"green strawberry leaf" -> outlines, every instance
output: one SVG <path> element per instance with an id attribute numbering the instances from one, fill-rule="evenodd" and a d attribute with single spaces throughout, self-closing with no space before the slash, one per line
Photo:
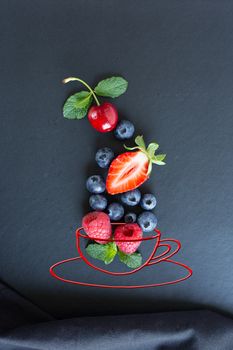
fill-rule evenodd
<path id="1" fill-rule="evenodd" d="M 135 139 L 135 142 L 140 148 L 145 150 L 146 148 L 146 147 L 142 134 L 141 136 L 137 136 Z"/>
<path id="2" fill-rule="evenodd" d="M 120 77 L 113 77 L 100 81 L 98 84 L 95 88 L 94 91 L 97 95 L 102 96 L 114 98 L 119 96 L 123 94 L 127 90 L 128 84 L 128 83 L 124 78 Z"/>
<path id="3" fill-rule="evenodd" d="M 155 156 L 155 159 L 158 161 L 163 161 L 165 159 L 166 155 L 167 154 L 159 154 Z"/>
<path id="4" fill-rule="evenodd" d="M 154 156 L 155 152 L 159 147 L 160 146 L 156 143 L 150 143 L 147 148 L 147 152 L 150 158 Z"/>
<path id="5" fill-rule="evenodd" d="M 65 118 L 70 119 L 81 119 L 85 117 L 90 106 L 92 101 L 92 94 L 89 92 L 85 91 L 81 91 L 69 97 L 66 101 L 63 107 L 63 114 Z"/>
<path id="6" fill-rule="evenodd" d="M 142 257 L 140 253 L 126 254 L 120 251 L 118 251 L 118 255 L 121 262 L 125 264 L 129 267 L 133 269 L 137 268 L 142 265 Z"/>
<path id="7" fill-rule="evenodd" d="M 93 244 L 89 244 L 86 248 L 87 253 L 93 258 L 103 261 L 105 264 L 109 264 L 114 260 L 115 256 L 117 253 L 117 247 L 115 243 L 116 242 L 110 242 L 107 244 L 99 244 L 95 243 Z"/>
<path id="8" fill-rule="evenodd" d="M 151 175 L 150 174 L 152 170 L 152 161 L 150 161 L 148 166 L 147 175 Z"/>
<path id="9" fill-rule="evenodd" d="M 137 147 L 128 147 L 125 145 L 123 145 L 126 150 L 133 151 L 131 150 L 140 149 Z"/>
<path id="10" fill-rule="evenodd" d="M 160 165 L 164 165 L 167 163 L 163 162 L 164 158 L 165 160 L 166 154 L 160 154 L 158 155 L 157 155 L 153 157 L 152 158 L 152 162 L 155 164 Z"/>
<path id="11" fill-rule="evenodd" d="M 153 161 L 154 164 L 159 165 L 166 165 L 166 163 L 162 161 Z"/>

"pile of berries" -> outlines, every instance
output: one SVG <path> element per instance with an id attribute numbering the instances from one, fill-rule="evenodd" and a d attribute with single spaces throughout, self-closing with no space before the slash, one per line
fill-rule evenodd
<path id="1" fill-rule="evenodd" d="M 151 212 L 155 207 L 157 203 L 156 198 L 153 194 L 149 193 L 142 195 L 140 190 L 138 188 L 122 193 L 118 196 L 119 201 L 114 200 L 109 204 L 107 198 L 104 194 L 106 191 L 106 182 L 102 176 L 98 174 L 99 175 L 93 175 L 88 178 L 86 182 L 86 188 L 92 194 L 89 198 L 89 206 L 95 211 L 106 211 L 112 221 L 116 222 L 124 220 L 125 223 L 133 223 L 137 222 L 138 224 L 144 232 L 151 232 L 157 225 L 157 219 L 153 212 Z M 108 169 L 114 158 L 114 153 L 109 147 L 105 147 L 98 150 L 95 156 L 95 160 L 100 168 Z M 131 122 L 124 120 L 117 125 L 114 133 L 118 139 L 128 139 L 132 137 L 134 133 L 134 127 Z M 137 216 L 135 211 L 136 207 L 141 207 L 142 212 Z M 128 162 L 126 160 L 125 165 L 122 161 L 121 167 L 128 166 Z M 134 173 L 130 178 L 131 183 L 134 179 Z M 129 179 L 127 177 L 124 182 L 124 187 Z"/>
<path id="2" fill-rule="evenodd" d="M 92 211 L 83 218 L 83 227 L 87 235 L 96 242 L 88 245 L 86 249 L 88 254 L 97 259 L 103 260 L 107 264 L 113 261 L 117 253 L 121 261 L 131 268 L 140 266 L 142 259 L 140 253 L 136 253 L 141 241 L 144 232 L 151 232 L 157 227 L 157 218 L 152 211 L 156 206 L 156 197 L 150 193 L 142 194 L 139 188 L 150 176 L 153 164 L 164 165 L 165 154 L 154 154 L 159 147 L 157 143 L 151 143 L 146 147 L 143 136 L 136 136 L 135 141 L 136 147 L 125 147 L 127 151 L 115 157 L 113 150 L 107 147 L 100 148 L 96 153 L 95 160 L 100 168 L 107 169 L 108 173 L 106 179 L 100 174 L 91 175 L 86 182 L 86 188 L 90 193 L 89 204 Z M 100 81 L 95 88 L 91 88 L 88 84 L 79 78 L 69 77 L 62 82 L 77 81 L 83 84 L 89 90 L 79 92 L 68 98 L 64 105 L 63 112 L 65 118 L 72 119 L 82 119 L 87 114 L 90 125 L 99 132 L 104 133 L 113 131 L 115 137 L 119 140 L 127 140 L 133 137 L 135 130 L 134 124 L 127 120 L 119 121 L 117 110 L 114 105 L 108 102 L 100 103 L 97 96 L 114 98 L 119 96 L 127 90 L 128 82 L 121 77 L 113 77 Z M 117 226 L 113 235 L 114 239 L 110 240 L 112 236 L 111 221 L 122 223 L 123 219 L 126 224 Z M 91 106 L 94 98 L 96 105 Z M 137 241 L 132 243 L 132 239 Z"/>
<path id="3" fill-rule="evenodd" d="M 155 215 L 151 210 L 155 208 L 157 202 L 155 196 L 152 194 L 146 194 L 142 195 L 139 189 L 132 190 L 121 194 L 119 198 L 119 202 L 115 201 L 109 204 L 107 199 L 104 194 L 106 186 L 103 177 L 99 175 L 91 175 L 87 180 L 86 185 L 89 192 L 92 193 L 89 199 L 89 204 L 91 208 L 95 211 L 106 211 L 109 216 L 111 220 L 115 222 L 124 220 L 125 223 L 133 223 L 137 222 L 144 232 L 149 232 L 153 230 L 157 225 L 157 219 Z M 143 211 L 138 215 L 133 211 L 138 205 Z"/>
<path id="4" fill-rule="evenodd" d="M 118 225 L 113 234 L 112 227 L 109 216 L 106 213 L 94 211 L 84 216 L 82 223 L 84 229 L 89 238 L 98 243 L 90 243 L 86 248 L 86 252 L 93 258 L 101 260 L 106 264 L 111 263 L 117 254 L 122 263 L 126 264 L 129 267 L 134 269 L 140 267 L 142 263 L 142 257 L 140 253 L 136 252 L 141 243 L 143 232 L 139 225 L 135 223 L 133 223 Z"/>
<path id="5" fill-rule="evenodd" d="M 139 173 L 134 166 L 134 171 L 129 173 L 128 169 L 133 156 L 137 152 L 128 152 L 123 154 L 124 158 L 121 159 L 122 154 L 115 158 L 114 151 L 106 146 L 97 150 L 95 157 L 95 161 L 101 169 L 108 170 L 107 182 L 101 174 L 90 175 L 86 182 L 86 188 L 90 192 L 89 205 L 93 211 L 86 215 L 83 219 L 83 227 L 87 235 L 98 244 L 89 244 L 86 249 L 88 254 L 94 258 L 102 260 L 108 265 L 112 261 L 117 253 L 121 261 L 131 268 L 136 268 L 140 266 L 142 262 L 141 254 L 137 252 L 143 236 L 143 232 L 150 232 L 154 230 L 157 225 L 157 219 L 155 215 L 152 211 L 156 206 L 157 202 L 155 196 L 150 193 L 142 194 L 139 188 L 143 174 L 141 174 L 141 169 L 140 158 L 137 159 L 137 166 Z M 117 138 L 121 140 L 125 140 L 131 138 L 134 133 L 134 127 L 131 122 L 124 120 L 117 125 L 114 133 Z M 115 182 L 118 194 L 114 196 L 114 201 L 110 190 L 112 187 L 111 181 L 115 180 L 115 176 L 117 172 L 121 174 L 121 180 Z M 120 222 L 124 221 L 126 225 L 118 225 L 113 234 L 112 232 L 111 222 Z M 126 191 L 123 190 L 130 187 L 132 182 L 136 188 Z M 116 168 L 114 164 L 118 159 L 119 163 Z M 144 158 L 142 164 L 144 165 Z"/>

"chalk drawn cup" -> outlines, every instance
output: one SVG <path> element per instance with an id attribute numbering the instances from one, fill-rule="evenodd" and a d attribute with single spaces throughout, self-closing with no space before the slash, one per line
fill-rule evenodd
<path id="1" fill-rule="evenodd" d="M 82 227 L 77 229 L 76 234 L 76 246 L 80 257 L 86 264 L 94 269 L 104 273 L 117 276 L 128 275 L 137 272 L 142 269 L 146 266 L 154 265 L 167 260 L 173 256 L 180 250 L 181 246 L 180 242 L 178 240 L 170 238 L 166 239 L 161 239 L 161 232 L 157 229 L 154 230 L 154 234 L 136 240 L 134 239 L 128 239 L 127 242 L 138 241 L 151 241 L 152 245 L 152 249 L 150 254 L 148 258 L 137 268 L 129 271 L 123 272 L 116 272 L 105 269 L 95 265 L 91 262 L 87 254 L 84 253 L 82 247 L 81 240 L 86 240 L 87 243 L 90 239 L 85 233 L 86 232 L 82 233 L 83 229 Z M 113 223 L 112 226 L 119 225 L 123 225 L 123 223 L 116 223 L 118 224 Z M 157 255 L 155 254 L 160 250 L 162 247 L 163 251 Z M 108 242 L 113 242 L 114 238 L 108 240 Z M 91 240 L 95 240 L 94 236 Z M 101 240 L 96 237 L 96 240 Z"/>

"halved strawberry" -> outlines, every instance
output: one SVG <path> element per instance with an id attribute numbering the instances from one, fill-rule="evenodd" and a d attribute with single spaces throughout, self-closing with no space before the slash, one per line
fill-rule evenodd
<path id="1" fill-rule="evenodd" d="M 148 179 L 148 168 L 149 164 L 148 159 L 146 155 L 140 151 L 135 152 L 127 152 L 120 155 L 111 163 L 108 174 L 106 184 L 107 191 L 111 194 L 115 194 L 125 192 L 134 189 L 139 186 Z"/>
<path id="2" fill-rule="evenodd" d="M 132 148 L 124 147 L 128 150 L 133 150 L 137 149 L 137 151 L 132 152 L 128 152 L 121 154 L 113 160 L 110 166 L 106 182 L 106 188 L 108 192 L 112 195 L 129 191 L 134 189 L 138 187 L 148 179 L 150 175 L 152 168 L 152 163 L 160 165 L 164 165 L 163 159 L 165 158 L 166 154 L 156 155 L 156 157 L 154 153 L 158 149 L 159 145 L 155 143 L 150 143 L 148 147 L 146 148 L 143 138 L 143 136 L 137 136 L 135 140 L 137 146 Z"/>

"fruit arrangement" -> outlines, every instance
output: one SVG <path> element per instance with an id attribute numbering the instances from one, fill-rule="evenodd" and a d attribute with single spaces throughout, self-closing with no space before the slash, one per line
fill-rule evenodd
<path id="1" fill-rule="evenodd" d="M 63 108 L 63 114 L 65 118 L 70 119 L 81 119 L 85 117 L 88 112 L 88 119 L 93 128 L 94 128 L 98 131 L 103 133 L 112 131 L 116 127 L 118 120 L 118 114 L 117 110 L 113 104 L 108 102 L 100 103 L 97 96 L 115 98 L 119 96 L 124 93 L 127 89 L 128 84 L 126 80 L 121 77 L 113 77 L 100 81 L 93 90 L 86 82 L 79 78 L 74 77 L 70 77 L 63 80 L 65 84 L 71 81 L 77 81 L 84 85 L 87 90 L 79 92 L 69 97 L 66 101 Z M 90 107 L 94 99 L 96 105 Z"/>
<path id="2" fill-rule="evenodd" d="M 152 141 L 147 147 L 142 136 L 137 136 L 133 147 L 123 145 L 126 150 L 117 155 L 112 149 L 106 146 L 97 150 L 95 160 L 100 169 L 100 173 L 89 176 L 86 182 L 86 189 L 90 193 L 89 204 L 92 211 L 84 216 L 82 222 L 83 229 L 91 241 L 86 248 L 87 254 L 94 258 L 102 261 L 106 264 L 110 264 L 116 256 L 130 268 L 134 269 L 142 265 L 142 256 L 138 249 L 142 241 L 143 234 L 153 231 L 157 225 L 157 218 L 152 211 L 156 206 L 157 200 L 153 193 L 142 193 L 139 187 L 148 180 L 151 174 L 153 164 L 164 165 L 165 154 L 155 154 L 160 145 Z M 98 97 L 105 97 L 116 98 L 127 90 L 128 84 L 126 80 L 121 77 L 113 77 L 100 81 L 94 89 L 80 78 L 71 77 L 63 80 L 63 82 L 77 81 L 84 85 L 87 90 L 80 91 L 68 98 L 63 107 L 63 114 L 66 119 L 81 119 L 87 116 L 91 126 L 99 132 L 104 133 L 113 131 L 113 137 L 120 141 L 130 140 L 136 131 L 133 123 L 127 120 L 119 120 L 117 109 L 112 103 L 106 102 L 100 103 Z M 117 225 L 113 233 L 111 222 L 122 222 L 124 219 L 125 225 Z M 107 170 L 107 177 L 102 173 Z"/>
<path id="3" fill-rule="evenodd" d="M 99 167 L 98 171 L 90 175 L 86 181 L 86 188 L 89 193 L 89 204 L 91 211 L 82 218 L 82 226 L 76 230 L 76 245 L 78 256 L 58 261 L 49 268 L 51 276 L 63 282 L 81 286 L 104 288 L 125 289 L 148 288 L 175 284 L 185 280 L 192 276 L 192 269 L 183 263 L 170 259 L 182 248 L 179 240 L 172 238 L 161 238 L 161 233 L 157 226 L 157 218 L 153 211 L 157 204 L 155 195 L 143 189 L 143 185 L 151 176 L 153 164 L 164 165 L 165 154 L 156 154 L 159 146 L 155 141 L 146 146 L 143 136 L 136 136 L 135 145 L 130 147 L 119 143 L 121 149 L 115 150 L 106 146 L 96 150 L 95 161 Z M 119 118 L 117 109 L 112 103 L 106 102 L 100 103 L 99 97 L 117 98 L 127 90 L 128 84 L 126 80 L 121 77 L 112 77 L 101 81 L 93 88 L 80 78 L 70 77 L 62 82 L 78 81 L 87 88 L 69 97 L 63 106 L 63 116 L 68 119 L 81 119 L 87 116 L 92 127 L 102 135 L 107 132 L 112 132 L 113 137 L 120 141 L 130 140 L 135 134 L 135 127 L 131 121 Z M 130 280 L 120 283 L 111 282 L 111 277 L 129 276 L 143 269 L 156 267 L 160 263 L 165 263 L 187 272 L 181 277 L 165 281 L 156 281 L 152 274 L 147 274 L 153 281 L 136 283 Z M 71 279 L 57 270 L 60 266 L 75 263 L 80 264 L 84 263 L 89 267 L 108 276 L 109 281 L 103 283 L 86 280 L 87 275 Z M 122 265 L 109 269 L 97 265 L 95 259 L 99 260 L 107 265 L 113 262 L 117 256 Z M 143 250 L 141 244 L 145 241 L 149 242 L 151 249 Z M 122 270 L 125 265 L 130 268 L 126 271 Z"/>

